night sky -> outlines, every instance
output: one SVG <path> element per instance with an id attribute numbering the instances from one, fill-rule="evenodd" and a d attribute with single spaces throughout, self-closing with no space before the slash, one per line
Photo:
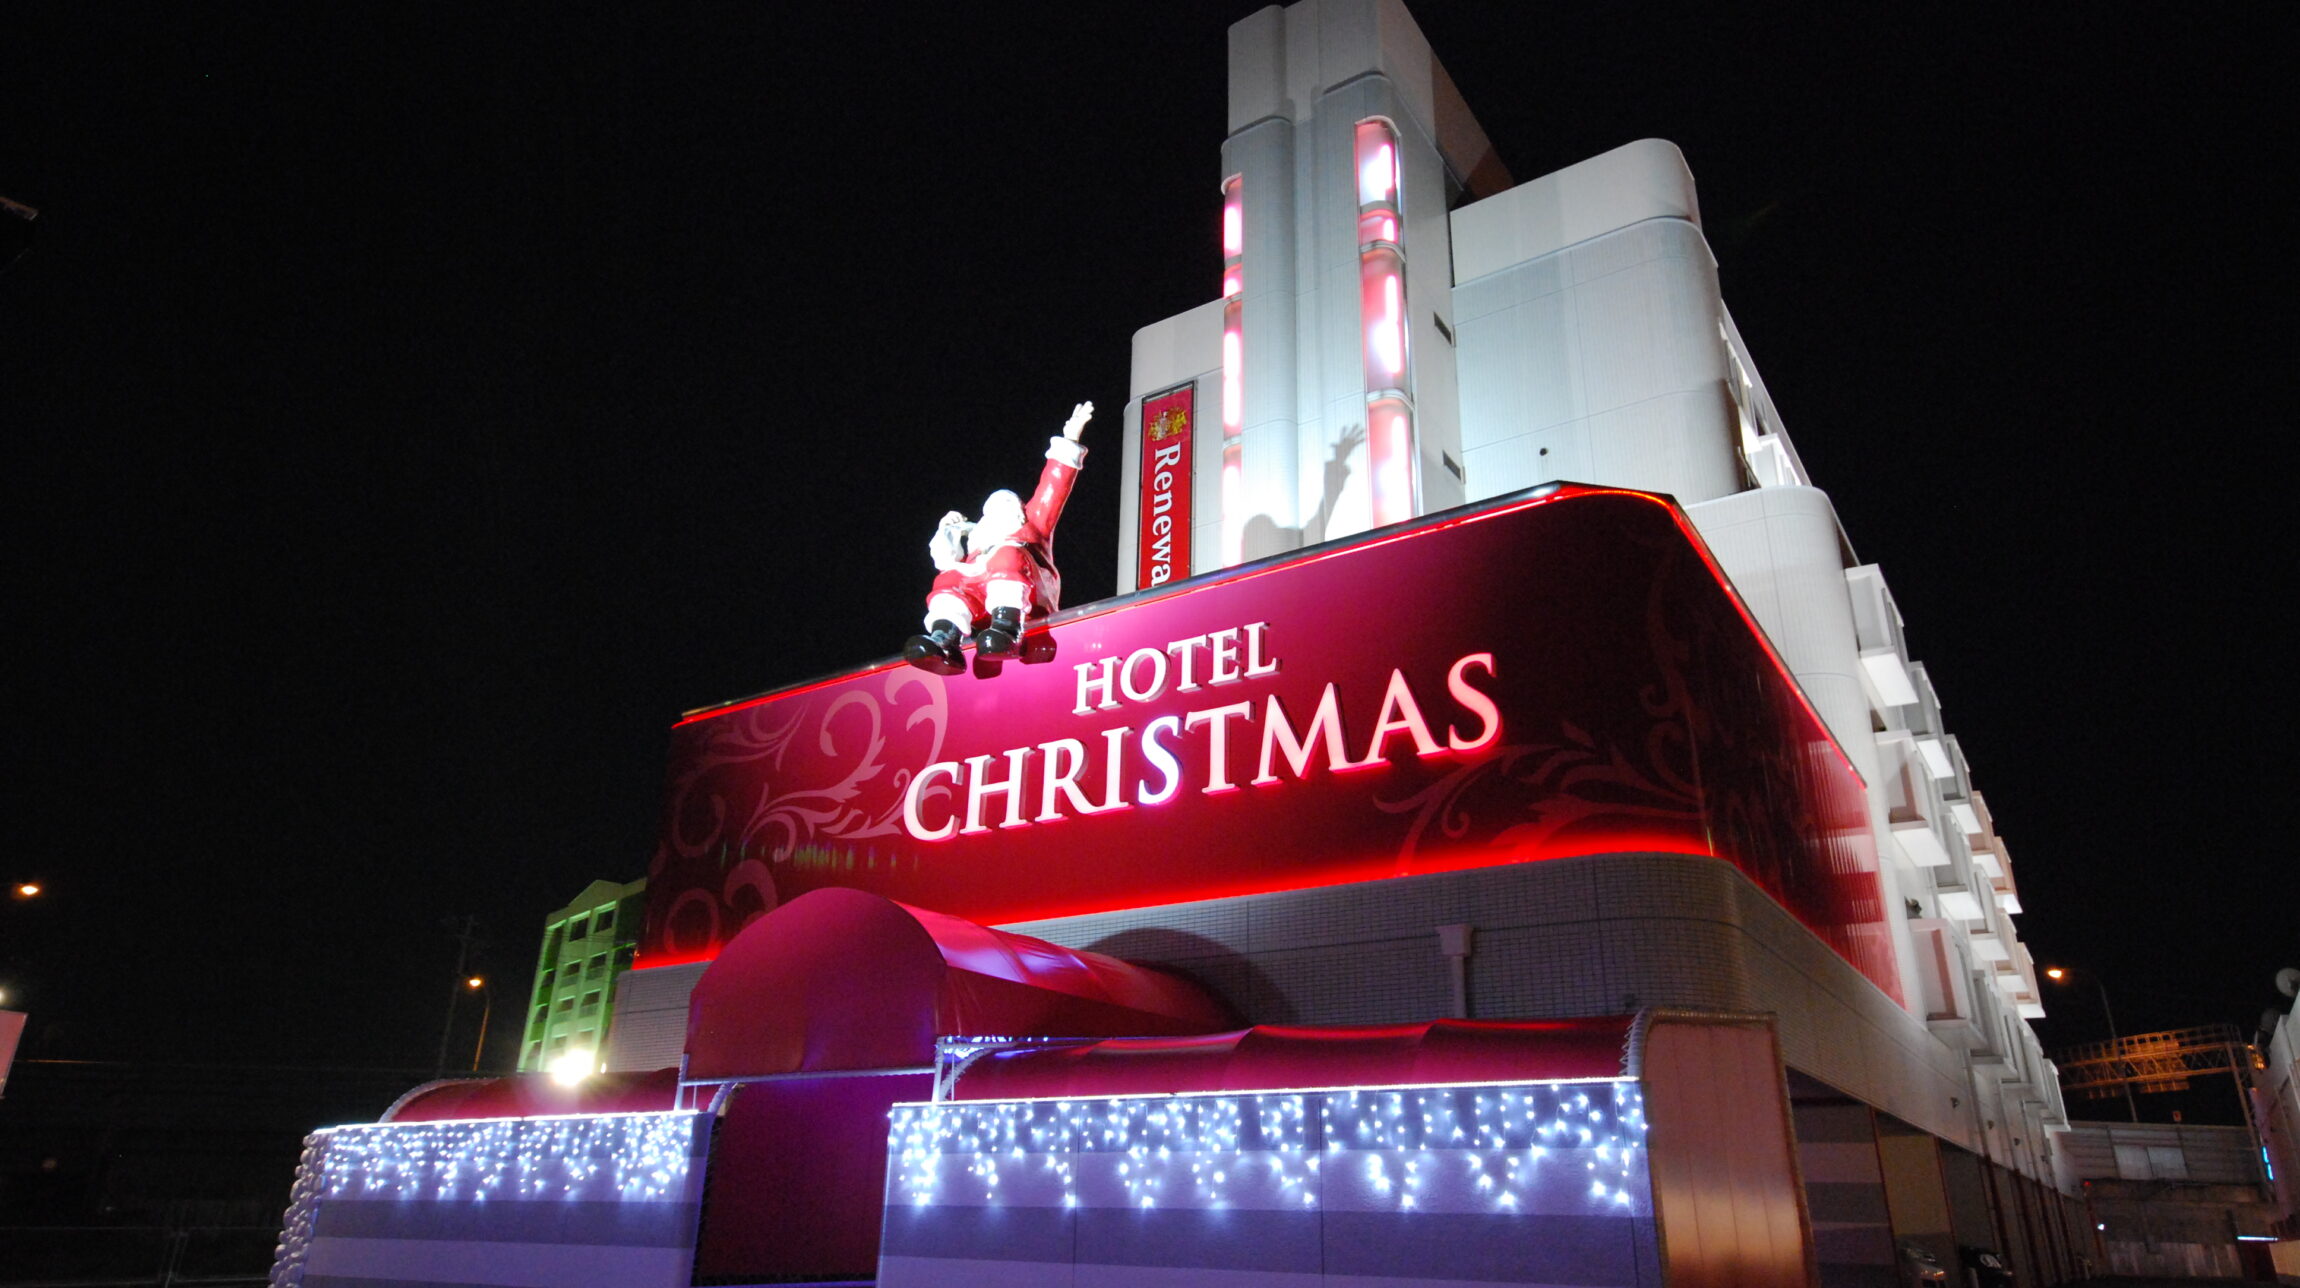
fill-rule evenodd
<path id="1" fill-rule="evenodd" d="M 0 987 L 34 1016 L 27 1055 L 428 1068 L 455 959 L 445 917 L 476 914 L 503 1001 L 525 995 L 542 917 L 594 879 L 641 876 L 652 849 L 668 724 L 682 710 L 886 656 L 915 623 L 934 518 L 1034 477 L 1043 440 L 1082 397 L 1104 409 L 1059 545 L 1072 604 L 1113 590 L 1119 435 L 1132 330 L 1214 297 L 1225 31 L 1251 4 L 836 6 L 800 19 L 787 6 L 43 6 L 0 43 L 0 194 L 41 209 L 35 245 L 0 281 L 9 764 L 0 878 L 48 883 L 37 904 L 0 903 Z M 2294 6 L 1998 6 L 1949 18 L 1859 7 L 1424 4 L 1417 17 L 1519 181 L 1648 135 L 1675 140 L 1691 162 L 1729 303 L 1812 477 L 1832 494 L 1860 559 L 1882 565 L 2016 863 L 2036 957 L 2096 969 L 2126 1030 L 2257 1018 L 2277 967 L 2300 964 L 2300 888 L 2279 820 L 2290 805 L 2288 438 L 2299 402 L 2292 240 Z M 2102 1036 L 2094 993 L 2051 994 L 2047 1044 Z M 494 1054 L 508 1061 L 518 1017 L 503 1005 Z"/>

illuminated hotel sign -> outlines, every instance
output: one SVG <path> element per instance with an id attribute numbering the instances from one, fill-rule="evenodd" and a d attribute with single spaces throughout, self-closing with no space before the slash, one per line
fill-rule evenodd
<path id="1" fill-rule="evenodd" d="M 1143 400 L 1142 416 L 1137 585 L 1147 589 L 1189 576 L 1191 564 L 1190 537 L 1194 386 L 1188 384 Z"/>
<path id="2" fill-rule="evenodd" d="M 1419 757 L 1478 752 L 1495 742 L 1501 732 L 1500 712 L 1469 677 L 1493 672 L 1491 652 L 1458 657 L 1446 672 L 1446 693 L 1472 720 L 1472 734 L 1449 726 L 1440 742 L 1402 669 L 1391 670 L 1364 752 L 1353 760 L 1335 683 L 1328 682 L 1299 730 L 1275 691 L 1261 699 L 1220 703 L 1151 718 L 1138 730 L 1125 724 L 1100 730 L 1098 750 L 1075 736 L 929 765 L 911 780 L 904 801 L 904 830 L 915 841 L 942 841 L 957 835 L 1057 822 L 1069 817 L 1167 803 L 1186 785 L 1177 745 L 1204 728 L 1203 780 L 1190 785 L 1206 796 L 1235 791 L 1243 785 L 1232 777 L 1234 738 L 1260 744 L 1251 787 L 1309 775 L 1320 759 L 1331 772 L 1385 765 L 1391 740 L 1403 735 Z M 1155 704 L 1167 694 L 1207 691 L 1274 676 L 1280 662 L 1264 653 L 1268 623 L 1253 623 L 1076 664 L 1078 701 L 1073 714 L 1089 716 L 1129 703 Z M 938 826 L 926 823 L 927 801 L 948 796 L 950 818 Z M 996 819 L 986 817 L 987 804 L 1002 800 Z"/>
<path id="3" fill-rule="evenodd" d="M 688 716 L 674 729 L 663 834 L 651 871 L 640 967 L 708 958 L 749 919 L 815 887 L 846 886 L 986 924 L 1590 854 L 1667 851 L 1729 860 L 1886 990 L 1897 994 L 1861 784 L 1670 502 L 1645 494 L 1565 485 L 1057 616 L 1051 658 L 946 678 L 893 662 Z"/>

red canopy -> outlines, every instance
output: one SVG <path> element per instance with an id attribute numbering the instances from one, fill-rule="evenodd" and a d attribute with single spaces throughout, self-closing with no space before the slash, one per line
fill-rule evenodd
<path id="1" fill-rule="evenodd" d="M 830 888 L 808 893 L 754 921 L 730 941 L 698 981 L 691 996 L 686 1071 L 691 1081 L 812 1071 L 921 1067 L 932 1063 L 936 1038 L 946 1036 L 1075 1036 L 1200 1034 L 1232 1026 L 1237 1018 L 1217 1000 L 1179 976 L 989 928 L 850 889 Z"/>
<path id="2" fill-rule="evenodd" d="M 402 1122 L 561 1115 L 583 1113 L 623 1113 L 668 1110 L 676 1107 L 678 1080 L 676 1068 L 642 1073 L 598 1073 L 571 1087 L 560 1085 L 544 1074 L 432 1082 L 407 1093 L 379 1121 Z"/>
<path id="3" fill-rule="evenodd" d="M 1267 1026 L 1197 1037 L 1131 1038 L 989 1052 L 971 1062 L 957 1080 L 954 1099 L 973 1100 L 1129 1095 L 1349 1086 L 1418 1085 L 1619 1077 L 1628 1071 L 1628 1046 L 1634 1015 L 1547 1021 L 1437 1021 L 1392 1025 L 1322 1028 Z"/>

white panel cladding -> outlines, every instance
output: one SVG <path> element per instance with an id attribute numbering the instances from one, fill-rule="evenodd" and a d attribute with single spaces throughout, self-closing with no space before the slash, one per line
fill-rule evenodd
<path id="1" fill-rule="evenodd" d="M 1287 45 L 1289 28 L 1284 11 L 1275 4 L 1248 15 L 1230 27 L 1227 44 L 1228 70 L 1228 131 L 1235 132 L 1266 117 L 1291 115 L 1287 86 Z"/>
<path id="2" fill-rule="evenodd" d="M 678 1066 L 683 1058 L 691 992 L 709 963 L 700 962 L 628 971 L 621 975 L 611 1027 L 602 1054 L 602 1068 L 609 1072 L 646 1071 Z"/>
<path id="3" fill-rule="evenodd" d="M 1860 685 L 1857 640 L 1843 574 L 1843 555 L 1837 518 L 1827 495 L 1814 488 L 1788 487 L 1750 491 L 1688 507 L 1688 515 L 1820 716 L 1868 784 L 1880 779 L 1866 703 Z"/>
<path id="4" fill-rule="evenodd" d="M 1714 264 L 1697 228 L 1680 220 L 1656 220 L 1629 227 L 1456 287 L 1453 300 L 1467 494 L 1478 500 L 1560 477 L 1661 491 L 1689 504 L 1729 495 L 1741 489 L 1736 419 L 1729 393 Z"/>
<path id="5" fill-rule="evenodd" d="M 1296 129 L 1287 120 L 1271 118 L 1232 135 L 1222 146 L 1223 175 L 1241 175 L 1242 219 L 1241 288 L 1242 515 L 1232 517 L 1247 532 L 1245 558 L 1251 559 L 1300 545 L 1282 534 L 1298 531 L 1297 498 L 1300 410 L 1297 389 L 1300 347 L 1327 307 L 1316 292 L 1305 296 L 1302 260 L 1302 233 L 1317 234 L 1315 219 L 1306 230 L 1298 197 Z M 1219 434 L 1219 407 L 1211 418 Z M 1316 191 L 1305 194 L 1315 209 Z M 1220 492 L 1213 492 L 1218 515 Z"/>
<path id="6" fill-rule="evenodd" d="M 1199 378 L 1194 406 L 1196 410 L 1192 451 L 1191 573 L 1210 571 L 1223 565 L 1221 485 L 1223 442 L 1220 407 L 1221 375 L 1218 367 Z M 1121 588 L 1133 586 L 1137 561 L 1130 555 L 1120 565 Z M 1127 494 L 1134 505 L 1139 506 L 1138 491 Z"/>
<path id="7" fill-rule="evenodd" d="M 1668 218 L 1700 224 L 1693 178 L 1677 146 L 1661 139 L 1638 140 L 1454 211 L 1456 280 L 1464 283 L 1552 253 L 1591 238 L 1647 219 Z"/>
<path id="8" fill-rule="evenodd" d="M 1222 302 L 1218 299 L 1138 329 L 1132 336 L 1129 396 L 1136 400 L 1220 368 Z"/>
<path id="9" fill-rule="evenodd" d="M 1452 329 L 1450 221 L 1448 217 L 1446 172 L 1434 139 L 1429 146 L 1402 146 L 1399 155 L 1401 164 L 1409 328 L 1408 347 L 1413 361 L 1416 461 L 1419 483 L 1418 513 L 1428 513 L 1462 504 L 1467 499 L 1464 480 L 1445 467 L 1445 460 L 1461 461 L 1457 348 L 1438 330 L 1440 317 Z M 1399 121 L 1401 136 L 1420 128 L 1411 122 Z M 1394 97 L 1412 97 L 1412 89 L 1400 84 Z"/>

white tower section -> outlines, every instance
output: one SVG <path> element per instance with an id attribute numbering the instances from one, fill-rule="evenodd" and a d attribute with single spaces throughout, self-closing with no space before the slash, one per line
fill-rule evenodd
<path id="1" fill-rule="evenodd" d="M 1203 572 L 1451 507 L 1468 499 L 1454 362 L 1450 208 L 1466 193 L 1496 192 L 1508 183 L 1485 137 L 1402 4 L 1394 0 L 1307 0 L 1251 15 L 1229 31 L 1229 128 L 1216 185 L 1236 196 L 1238 243 L 1221 280 L 1226 298 L 1143 329 L 1134 339 L 1120 589 L 1137 588 L 1143 399 L 1185 384 L 1195 386 L 1189 572 Z"/>
<path id="2" fill-rule="evenodd" d="M 1230 29 L 1230 120 L 1219 183 L 1239 215 L 1220 267 L 1223 297 L 1136 333 L 1126 434 L 1119 590 L 1139 589 L 1144 518 L 1143 404 L 1192 395 L 1199 423 L 1152 505 L 1187 515 L 1188 554 L 1169 574 L 1200 573 L 1559 479 L 1668 493 L 1680 503 L 1865 782 L 1906 1010 L 1900 1056 L 1972 1085 L 1983 1152 L 2035 1177 L 2053 1173 L 2036 1143 L 2067 1123 L 2051 1068 L 2026 1022 L 2044 1013 L 2037 969 L 2012 920 L 2022 911 L 2010 861 L 1925 668 L 1910 658 L 1900 616 L 1879 568 L 1859 564 L 1826 494 L 1811 485 L 1723 302 L 1687 162 L 1672 143 L 1639 140 L 1514 188 L 1406 10 L 1395 0 L 1308 0 L 1256 13 Z M 1380 417 L 1397 406 L 1410 413 L 1407 451 L 1384 461 Z M 1381 166 L 1367 167 L 1384 140 L 1394 146 L 1395 190 L 1385 204 Z M 1409 504 L 1385 513 L 1382 482 L 1403 467 Z M 1912 1122 L 1939 1108 L 1881 1098 Z M 1376 370 L 1396 344 L 1403 369 L 1393 378 Z M 1395 295 L 1376 270 L 1395 262 Z M 1394 299 L 1400 330 L 1381 333 Z"/>

